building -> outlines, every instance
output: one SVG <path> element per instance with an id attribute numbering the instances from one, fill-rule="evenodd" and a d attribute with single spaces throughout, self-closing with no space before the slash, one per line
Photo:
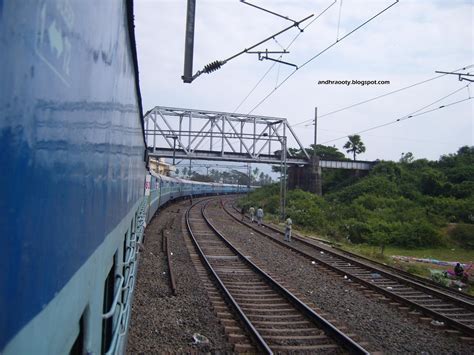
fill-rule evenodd
<path id="1" fill-rule="evenodd" d="M 157 158 L 150 157 L 149 161 L 149 165 L 150 169 L 157 173 L 162 175 L 169 176 L 175 171 L 175 166 L 170 164 L 166 163 L 164 158 L 160 158 L 156 159 Z"/>

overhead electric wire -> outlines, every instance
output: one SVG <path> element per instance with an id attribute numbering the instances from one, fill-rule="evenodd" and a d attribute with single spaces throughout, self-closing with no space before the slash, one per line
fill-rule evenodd
<path id="1" fill-rule="evenodd" d="M 314 18 L 305 26 L 302 29 L 302 31 L 299 31 L 297 35 L 293 38 L 287 46 L 286 48 L 281 47 L 285 50 L 288 50 L 290 47 L 303 32 L 303 31 L 316 21 L 319 18 L 334 5 L 337 1 L 338 0 L 334 0 L 332 3 L 319 14 Z M 274 62 L 260 79 L 247 95 L 239 104 L 234 110 L 234 114 L 250 96 L 256 89 L 268 74 L 274 67 L 277 63 L 278 62 Z M 279 59 L 281 59 L 283 55 L 280 55 Z M 278 42 L 277 43 L 281 46 Z"/>
<path id="2" fill-rule="evenodd" d="M 245 4 L 253 7 L 263 11 L 279 17 L 284 19 L 295 23 L 296 21 L 292 19 L 287 16 L 284 16 L 275 12 L 250 3 L 244 0 L 240 0 L 241 2 Z"/>
<path id="3" fill-rule="evenodd" d="M 340 112 L 360 105 L 371 102 L 384 97 L 403 91 L 434 80 L 442 77 L 448 74 L 443 74 L 412 84 L 407 86 L 375 97 L 353 104 L 318 116 L 318 119 Z M 310 122 L 314 122 L 314 118 L 310 118 L 312 119 L 305 120 L 292 125 L 293 128 L 302 124 Z M 474 66 L 474 64 L 469 65 L 452 71 L 466 70 Z"/>
<path id="4" fill-rule="evenodd" d="M 289 26 L 278 32 L 245 49 L 223 60 L 217 60 L 206 65 L 204 67 L 202 70 L 198 70 L 190 79 L 190 81 L 185 82 L 191 82 L 204 73 L 209 74 L 221 68 L 225 64 L 231 60 L 245 53 L 247 53 L 251 50 L 268 41 L 273 38 L 286 32 L 292 28 L 296 27 L 301 30 L 299 26 L 302 23 L 308 20 L 310 18 L 315 16 L 312 14 L 299 21 L 293 23 L 293 25 Z"/>
<path id="5" fill-rule="evenodd" d="M 339 32 L 340 26 L 341 14 L 342 10 L 343 0 L 341 0 L 340 5 L 339 11 L 338 22 L 337 32 L 336 41 L 340 40 L 339 39 Z"/>
<path id="6" fill-rule="evenodd" d="M 235 113 L 248 98 L 256 89 L 259 85 L 265 78 L 268 74 L 273 68 L 277 63 L 278 62 L 273 62 L 271 66 L 269 68 L 261 78 L 256 84 L 250 91 L 247 95 L 239 104 L 234 110 L 233 113 Z"/>
<path id="7" fill-rule="evenodd" d="M 442 105 L 426 111 L 419 112 L 445 99 L 466 88 L 470 89 L 469 88 L 469 84 L 464 86 L 433 102 L 429 104 L 424 106 L 417 110 L 407 115 L 405 115 L 393 121 L 388 122 L 375 126 L 366 129 L 350 134 L 345 135 L 337 138 L 326 141 L 320 144 L 325 144 L 342 139 L 346 138 L 350 135 L 360 134 L 397 123 L 403 121 L 442 109 L 448 107 L 470 100 L 474 98 L 469 95 L 467 98 L 453 102 L 448 104 Z"/>
<path id="8" fill-rule="evenodd" d="M 335 0 L 316 16 L 298 32 L 296 36 L 291 40 L 285 48 L 274 38 L 275 42 L 285 51 L 289 49 L 300 35 L 311 25 L 332 7 L 338 0 Z M 267 70 L 255 85 L 246 96 L 239 104 L 234 110 L 233 113 L 235 113 L 252 94 L 257 88 L 260 84 L 275 66 L 278 62 L 273 62 L 271 66 Z M 219 142 L 214 142 L 211 148 L 213 148 Z M 279 59 L 281 59 L 283 55 L 279 55 Z"/>
<path id="9" fill-rule="evenodd" d="M 285 83 L 295 74 L 297 70 L 302 68 L 336 45 L 341 42 L 355 32 L 376 18 L 399 2 L 399 0 L 396 1 L 365 21 L 361 24 L 346 34 L 339 40 L 334 42 L 325 48 L 309 59 L 301 65 L 291 73 L 276 87 L 271 91 L 256 105 L 247 113 L 250 114 L 256 109 L 264 102 L 279 88 Z"/>

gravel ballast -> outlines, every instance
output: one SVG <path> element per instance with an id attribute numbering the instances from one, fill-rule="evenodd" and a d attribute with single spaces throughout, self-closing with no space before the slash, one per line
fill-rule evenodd
<path id="1" fill-rule="evenodd" d="M 366 348 L 372 351 L 376 350 L 391 354 L 421 353 L 428 354 L 472 354 L 474 349 L 472 345 L 459 341 L 459 337 L 446 335 L 442 330 L 437 330 L 430 326 L 419 322 L 405 312 L 374 297 L 368 297 L 355 285 L 341 276 L 330 272 L 319 266 L 258 234 L 247 227 L 235 221 L 224 213 L 221 208 L 215 205 L 208 212 L 213 224 L 233 243 L 244 253 L 266 270 L 281 279 L 293 289 L 304 295 L 318 307 L 328 314 L 340 324 L 347 326 L 349 333 L 354 333 L 369 344 Z"/>
<path id="2" fill-rule="evenodd" d="M 182 223 L 183 214 L 189 205 L 189 201 L 183 201 L 172 205 L 160 211 L 147 227 L 144 248 L 141 252 L 130 325 L 127 349 L 127 353 L 133 354 L 140 353 L 158 353 L 169 352 L 173 353 L 206 352 L 232 352 L 232 346 L 226 340 L 223 328 L 213 311 L 208 296 L 193 266 L 183 238 Z M 168 273 L 167 259 L 165 254 L 162 250 L 162 229 L 168 237 L 168 243 L 173 254 L 172 265 L 177 287 L 177 296 L 172 296 Z M 194 344 L 193 336 L 195 332 L 209 339 L 209 344 Z"/>

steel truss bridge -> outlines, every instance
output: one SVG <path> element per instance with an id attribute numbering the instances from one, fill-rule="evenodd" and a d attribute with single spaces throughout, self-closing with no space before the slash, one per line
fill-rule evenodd
<path id="1" fill-rule="evenodd" d="M 293 130 L 285 118 L 270 117 L 223 112 L 157 106 L 145 114 L 144 120 L 145 124 L 145 134 L 149 157 L 159 157 L 180 159 L 276 164 L 303 165 L 314 164 Z M 355 161 L 319 160 L 319 168 L 326 168 L 368 170 L 373 166 L 373 162 Z M 288 149 L 289 144 L 298 148 L 305 154 L 305 158 L 295 157 Z"/>

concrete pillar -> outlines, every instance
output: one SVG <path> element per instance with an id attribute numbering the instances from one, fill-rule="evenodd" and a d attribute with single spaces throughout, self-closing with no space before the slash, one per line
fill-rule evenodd
<path id="1" fill-rule="evenodd" d="M 311 160 L 311 163 L 309 167 L 310 171 L 310 175 L 309 179 L 307 179 L 309 186 L 310 184 L 308 191 L 310 191 L 320 196 L 322 195 L 322 174 L 318 156 L 313 156 Z"/>
<path id="2" fill-rule="evenodd" d="M 320 196 L 322 195 L 322 185 L 321 187 L 322 180 L 321 169 L 318 157 L 312 157 L 311 164 L 300 167 L 295 165 L 290 167 L 288 173 L 288 185 L 290 189 L 300 188 L 302 190 L 314 193 Z"/>

